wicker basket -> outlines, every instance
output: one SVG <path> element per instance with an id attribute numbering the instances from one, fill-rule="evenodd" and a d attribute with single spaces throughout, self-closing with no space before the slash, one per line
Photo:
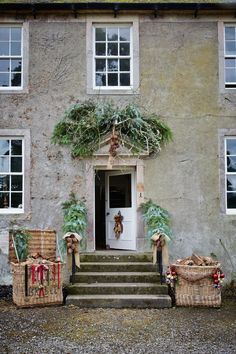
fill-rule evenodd
<path id="1" fill-rule="evenodd" d="M 220 266 L 220 264 L 213 266 L 191 266 L 175 264 L 171 266 L 175 269 L 178 278 L 178 282 L 176 285 L 175 294 L 176 306 L 185 306 L 192 307 L 190 306 L 203 307 L 221 307 L 221 290 L 213 287 L 212 276 Z"/>
<path id="2" fill-rule="evenodd" d="M 11 263 L 13 278 L 13 302 L 19 307 L 25 307 L 40 306 L 49 305 L 62 304 L 63 300 L 62 287 L 62 269 L 63 265 L 60 263 L 54 263 L 50 262 L 47 266 L 48 270 L 45 279 L 41 282 L 37 281 L 36 276 L 34 281 L 32 274 L 34 267 L 39 265 L 20 263 Z"/>

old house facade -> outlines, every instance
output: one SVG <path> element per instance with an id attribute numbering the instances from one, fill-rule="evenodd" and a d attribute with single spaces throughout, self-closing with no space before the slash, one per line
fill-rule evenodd
<path id="1" fill-rule="evenodd" d="M 39 2 L 33 5 L 15 1 L 10 4 L 0 3 L 0 250 L 0 275 L 2 284 L 10 282 L 8 264 L 9 228 L 14 226 L 41 229 L 55 229 L 60 236 L 63 217 L 61 206 L 72 190 L 78 198 L 85 198 L 88 209 L 88 227 L 86 251 L 93 252 L 97 249 L 111 248 L 144 252 L 147 248 L 142 218 L 138 207 L 144 200 L 151 198 L 171 213 L 174 238 L 169 250 L 172 260 L 189 255 L 193 252 L 205 255 L 216 255 L 221 262 L 228 280 L 236 276 L 236 243 L 235 239 L 236 215 L 236 112 L 236 35 L 235 4 L 146 3 L 71 3 Z M 122 150 L 111 168 L 107 165 L 108 151 L 105 141 L 92 159 L 72 159 L 69 149 L 51 144 L 51 136 L 55 125 L 71 105 L 89 99 L 97 101 L 111 99 L 120 106 L 133 102 L 149 111 L 154 112 L 171 127 L 174 137 L 173 142 L 162 149 L 156 158 L 147 158 L 146 154 L 135 156 L 129 154 L 128 148 Z M 112 234 L 114 209 L 121 209 L 125 216 L 127 232 L 122 239 L 116 240 Z M 123 196 L 116 199 L 115 189 Z"/>

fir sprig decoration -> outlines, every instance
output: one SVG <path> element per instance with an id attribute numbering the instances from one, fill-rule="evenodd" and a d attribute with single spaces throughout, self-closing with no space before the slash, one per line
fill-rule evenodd
<path id="1" fill-rule="evenodd" d="M 172 133 L 169 127 L 153 113 L 143 113 L 140 108 L 132 104 L 127 105 L 123 108 L 116 107 L 113 103 L 103 102 L 96 103 L 92 101 L 85 101 L 85 102 L 77 104 L 65 112 L 63 120 L 55 126 L 52 138 L 52 142 L 56 144 L 67 145 L 71 146 L 71 152 L 73 157 L 86 157 L 91 156 L 99 147 L 100 141 L 115 129 L 116 133 L 118 133 L 121 145 L 123 145 L 128 142 L 132 146 L 130 152 L 137 154 L 143 151 L 148 151 L 150 155 L 157 154 L 160 150 L 162 145 L 168 143 L 172 138 Z"/>
<path id="2" fill-rule="evenodd" d="M 72 193 L 69 200 L 63 203 L 62 206 L 64 213 L 64 219 L 63 230 L 65 233 L 68 232 L 75 232 L 79 234 L 80 236 L 85 237 L 86 230 L 87 226 L 87 210 L 85 205 L 83 201 L 78 201 L 75 197 L 73 193 Z"/>
<path id="3" fill-rule="evenodd" d="M 28 254 L 28 242 L 31 237 L 31 236 L 26 230 L 22 229 L 18 229 L 14 230 L 11 230 L 12 235 L 14 239 L 14 245 L 16 249 L 17 255 L 16 255 L 19 260 L 19 261 L 23 261 L 27 258 Z"/>
<path id="4" fill-rule="evenodd" d="M 164 209 L 156 204 L 150 199 L 150 200 L 145 203 L 141 204 L 141 208 L 144 220 L 147 227 L 147 235 L 149 238 L 156 233 L 163 233 L 167 235 L 168 237 L 172 238 L 172 232 L 170 226 L 170 216 L 167 210 Z"/>

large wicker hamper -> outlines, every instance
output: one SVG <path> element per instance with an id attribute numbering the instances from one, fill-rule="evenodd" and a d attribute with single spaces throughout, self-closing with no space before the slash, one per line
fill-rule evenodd
<path id="1" fill-rule="evenodd" d="M 12 268 L 13 280 L 13 301 L 17 306 L 22 307 L 40 306 L 62 304 L 63 300 L 62 285 L 62 263 L 54 263 L 50 262 L 47 266 L 48 270 L 46 279 L 43 280 L 43 284 L 39 284 L 38 280 L 34 281 L 32 279 L 32 267 L 38 266 L 38 264 L 31 264 L 27 265 L 24 263 L 11 263 Z"/>
<path id="2" fill-rule="evenodd" d="M 213 266 L 192 266 L 173 264 L 172 266 L 176 271 L 178 280 L 176 285 L 175 292 L 175 300 L 177 306 L 195 307 L 221 307 L 221 290 L 217 288 L 213 287 L 212 275 L 215 273 L 220 266 L 220 264 Z"/>
<path id="3" fill-rule="evenodd" d="M 47 305 L 62 304 L 63 300 L 62 285 L 62 276 L 63 264 L 61 263 L 49 261 L 45 261 L 45 270 L 41 272 L 42 277 L 40 281 L 39 269 L 37 268 L 40 264 L 36 261 L 17 263 L 14 250 L 10 245 L 10 256 L 13 279 L 13 301 L 17 306 L 21 307 L 42 306 Z M 55 260 L 56 256 L 56 233 L 52 230 L 27 230 L 31 237 L 28 246 L 29 255 L 40 253 L 43 257 L 53 259 Z"/>

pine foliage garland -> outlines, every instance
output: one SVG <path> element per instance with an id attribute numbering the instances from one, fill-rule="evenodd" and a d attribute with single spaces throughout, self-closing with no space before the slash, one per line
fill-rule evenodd
<path id="1" fill-rule="evenodd" d="M 137 153 L 148 150 L 150 155 L 158 153 L 162 145 L 168 142 L 172 139 L 172 133 L 169 127 L 154 114 L 142 113 L 139 107 L 130 104 L 122 108 L 115 107 L 113 103 L 86 101 L 83 103 L 77 104 L 65 112 L 64 119 L 55 126 L 52 138 L 52 142 L 56 144 L 67 145 L 71 145 L 72 157 L 85 157 L 92 156 L 95 151 L 99 148 L 99 144 L 108 133 L 112 133 L 113 129 L 118 133 L 121 145 L 127 142 L 132 145 L 131 153 Z"/>

